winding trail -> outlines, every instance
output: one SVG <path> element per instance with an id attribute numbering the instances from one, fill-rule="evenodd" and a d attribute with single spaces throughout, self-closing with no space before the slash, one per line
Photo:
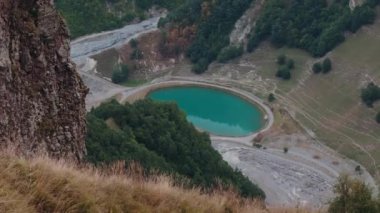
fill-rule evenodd
<path id="1" fill-rule="evenodd" d="M 112 48 L 117 48 L 124 44 L 131 39 L 139 36 L 146 33 L 153 31 L 157 29 L 157 25 L 160 17 L 155 17 L 136 24 L 128 25 L 120 29 L 94 34 L 87 36 L 81 37 L 71 42 L 71 56 L 74 61 L 80 58 L 84 57 L 88 57 Z"/>
<path id="2" fill-rule="evenodd" d="M 160 17 L 154 17 L 136 24 L 128 25 L 120 29 L 93 34 L 86 36 L 81 37 L 71 42 L 71 57 L 72 59 L 82 71 L 89 71 L 94 65 L 92 64 L 93 60 L 89 57 L 113 48 L 118 48 L 130 41 L 131 39 L 136 38 L 141 35 L 147 33 L 157 30 L 157 25 Z M 86 67 L 86 70 L 81 68 Z"/>

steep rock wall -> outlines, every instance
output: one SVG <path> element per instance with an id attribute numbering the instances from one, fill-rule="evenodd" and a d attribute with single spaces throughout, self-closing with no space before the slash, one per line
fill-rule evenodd
<path id="1" fill-rule="evenodd" d="M 55 10 L 51 0 L 0 0 L 0 147 L 13 147 L 17 153 L 27 156 L 32 156 L 36 154 L 45 154 L 55 158 L 64 158 L 76 161 L 82 160 L 85 153 L 84 139 L 85 135 L 85 97 L 88 91 L 77 73 L 74 65 L 69 58 L 69 39 L 68 31 L 63 20 Z"/>

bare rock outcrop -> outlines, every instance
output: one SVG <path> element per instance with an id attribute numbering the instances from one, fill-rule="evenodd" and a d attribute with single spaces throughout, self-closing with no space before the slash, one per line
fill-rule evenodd
<path id="1" fill-rule="evenodd" d="M 76 71 L 75 65 L 69 60 L 69 36 L 68 31 L 63 20 L 54 8 L 53 1 L 49 0 L 0 0 L 0 147 L 13 147 L 16 152 L 26 156 L 32 156 L 38 154 L 44 154 L 54 158 L 63 158 L 78 161 L 83 159 L 85 152 L 84 138 L 85 134 L 85 97 L 88 91 Z"/>

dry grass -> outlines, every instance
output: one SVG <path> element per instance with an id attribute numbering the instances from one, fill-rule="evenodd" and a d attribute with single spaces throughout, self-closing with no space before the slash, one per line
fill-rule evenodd
<path id="1" fill-rule="evenodd" d="M 123 164 L 118 164 L 111 168 L 101 170 L 86 166 L 78 168 L 69 163 L 61 161 L 55 161 L 44 157 L 27 160 L 3 154 L 0 158 L 0 212 L 240 212 L 302 213 L 311 211 L 296 209 L 265 209 L 261 203 L 257 201 L 242 199 L 232 192 L 224 192 L 218 191 L 211 194 L 202 194 L 199 189 L 186 190 L 172 185 L 170 178 L 161 176 L 147 179 L 142 177 L 138 169 L 133 169 L 129 172 L 123 174 Z"/>

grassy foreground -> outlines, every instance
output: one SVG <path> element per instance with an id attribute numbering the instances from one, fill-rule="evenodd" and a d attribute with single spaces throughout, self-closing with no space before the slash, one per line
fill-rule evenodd
<path id="1" fill-rule="evenodd" d="M 8 155 L 0 155 L 0 162 L 0 212 L 258 212 L 289 213 L 296 212 L 300 213 L 311 211 L 296 209 L 266 209 L 257 201 L 242 199 L 232 192 L 221 192 L 217 190 L 212 194 L 202 194 L 199 189 L 186 190 L 173 186 L 169 177 L 158 176 L 149 178 L 143 178 L 138 166 L 131 166 L 129 172 L 124 173 L 124 165 L 120 163 L 102 170 L 87 166 L 79 168 L 67 162 L 57 161 L 43 157 L 28 160 Z"/>

